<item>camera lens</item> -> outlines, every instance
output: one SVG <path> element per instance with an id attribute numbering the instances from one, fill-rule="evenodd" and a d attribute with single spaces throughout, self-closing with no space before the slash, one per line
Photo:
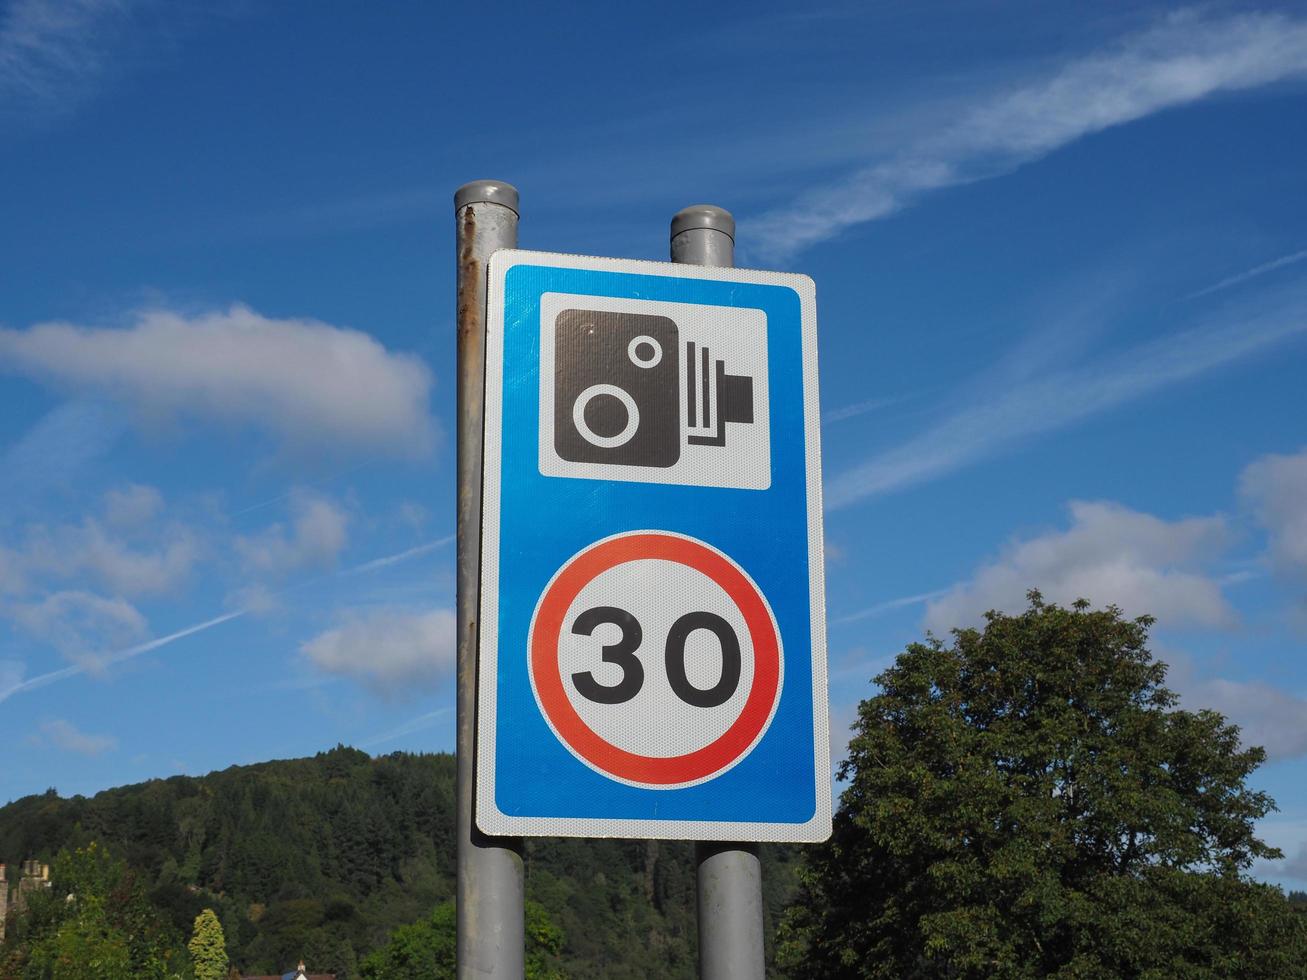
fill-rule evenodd
<path id="1" fill-rule="evenodd" d="M 572 419 L 578 433 L 589 443 L 600 448 L 610 449 L 624 445 L 633 438 L 639 428 L 640 416 L 638 407 L 631 395 L 621 388 L 611 384 L 595 384 L 584 390 L 575 400 L 572 410 Z M 626 424 L 616 435 L 606 436 L 597 434 L 586 419 L 586 411 L 594 399 L 603 397 L 615 398 L 626 412 Z"/>
<path id="2" fill-rule="evenodd" d="M 641 335 L 633 338 L 628 345 L 628 356 L 635 365 L 642 368 L 651 368 L 656 366 L 662 361 L 663 351 L 661 345 L 653 337 L 646 335 Z"/>

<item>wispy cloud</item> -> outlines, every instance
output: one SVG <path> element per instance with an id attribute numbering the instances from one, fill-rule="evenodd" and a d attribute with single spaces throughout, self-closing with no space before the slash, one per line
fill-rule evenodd
<path id="1" fill-rule="evenodd" d="M 65 114 L 96 95 L 112 78 L 168 54 L 179 38 L 199 21 L 213 15 L 218 8 L 183 4 L 164 4 L 154 0 L 14 0 L 0 11 L 0 119 L 43 120 Z"/>
<path id="2" fill-rule="evenodd" d="M 104 43 L 105 31 L 132 6 L 121 0 L 15 0 L 0 18 L 0 99 L 51 106 L 81 94 L 87 82 L 104 71 L 107 52 Z"/>
<path id="3" fill-rule="evenodd" d="M 283 523 L 277 523 L 255 535 L 237 537 L 235 547 L 246 568 L 266 574 L 281 575 L 310 566 L 329 567 L 334 564 L 347 543 L 348 513 L 332 500 L 313 492 L 303 490 L 290 495 L 292 519 L 289 531 Z"/>
<path id="4" fill-rule="evenodd" d="M 64 657 L 85 669 L 98 673 L 102 672 L 107 661 L 105 647 L 109 649 L 148 634 L 147 621 L 137 609 L 120 597 L 110 599 L 87 592 L 72 590 L 53 593 L 36 602 L 17 603 L 3 612 L 28 634 L 59 651 Z"/>
<path id="5" fill-rule="evenodd" d="M 119 414 L 94 401 L 75 400 L 66 403 L 50 411 L 0 454 L 0 500 L 5 501 L 7 514 L 0 514 L 0 521 L 28 502 L 43 501 L 49 491 L 76 485 L 76 479 L 85 467 L 104 456 L 111 450 L 126 427 Z"/>
<path id="6" fill-rule="evenodd" d="M 1218 16 L 1189 10 L 1170 15 L 1150 29 L 1125 37 L 1109 49 L 1084 55 L 1010 89 L 980 98 L 959 113 L 954 123 L 784 207 L 742 222 L 741 242 L 749 243 L 748 251 L 766 262 L 781 262 L 804 248 L 834 237 L 853 226 L 890 215 L 931 191 L 1005 174 L 1088 135 L 1220 93 L 1250 89 L 1307 73 L 1307 21 L 1276 12 Z"/>
<path id="7" fill-rule="evenodd" d="M 1240 284 L 1263 275 L 1300 262 L 1307 258 L 1307 250 L 1301 250 L 1259 265 L 1240 273 L 1221 280 L 1210 286 L 1187 295 L 1182 299 L 1189 300 L 1203 297 Z"/>
<path id="8" fill-rule="evenodd" d="M 1052 431 L 1265 350 L 1307 333 L 1307 298 L 1300 289 L 1270 297 L 1263 305 L 1225 313 L 1220 319 L 1131 348 L 1083 367 L 1051 372 L 1023 383 L 992 385 L 990 390 L 902 445 L 879 454 L 826 482 L 826 507 L 836 510 L 875 495 L 890 492 L 937 477 L 986 457 L 1025 438 Z"/>
<path id="9" fill-rule="evenodd" d="M 41 735 L 52 744 L 63 750 L 89 756 L 97 756 L 117 747 L 118 741 L 112 736 L 86 733 L 79 730 L 73 723 L 63 719 L 54 719 L 41 724 L 40 729 Z"/>

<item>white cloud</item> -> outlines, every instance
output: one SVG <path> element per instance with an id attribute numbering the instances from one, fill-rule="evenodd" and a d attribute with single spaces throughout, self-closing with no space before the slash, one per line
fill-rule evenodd
<path id="1" fill-rule="evenodd" d="M 1135 347 L 1080 368 L 1050 372 L 1019 384 L 1003 377 L 990 377 L 977 399 L 901 445 L 878 454 L 827 481 L 824 497 L 827 508 L 837 509 L 867 498 L 939 477 L 1029 437 L 1052 431 L 1150 394 L 1169 385 L 1193 379 L 1236 360 L 1256 354 L 1307 332 L 1307 296 L 1295 288 L 1223 314 L 1220 319 Z"/>
<path id="2" fill-rule="evenodd" d="M 132 484 L 108 491 L 105 496 L 105 513 L 107 522 L 112 525 L 133 528 L 156 518 L 163 508 L 163 497 L 157 489 L 146 485 Z"/>
<path id="3" fill-rule="evenodd" d="M 742 237 L 765 262 L 783 261 L 803 248 L 833 237 L 852 226 L 892 214 L 928 191 L 1006 173 L 1087 135 L 1224 92 L 1244 90 L 1307 74 L 1307 22 L 1274 12 L 1219 16 L 1187 12 L 1170 15 L 1152 28 L 1126 37 L 1110 49 L 1077 58 L 1011 89 L 978 99 L 950 125 L 873 163 L 834 186 L 802 196 L 792 204 L 742 224 Z"/>
<path id="4" fill-rule="evenodd" d="M 1307 573 L 1307 449 L 1295 455 L 1267 455 L 1253 462 L 1240 475 L 1240 495 L 1249 503 L 1268 532 L 1272 560 L 1278 570 L 1287 573 Z"/>
<path id="5" fill-rule="evenodd" d="M 133 606 L 122 598 L 108 598 L 81 591 L 64 591 L 51 594 L 38 601 L 14 604 L 8 611 L 10 618 L 29 635 L 53 647 L 65 657 L 84 669 L 102 670 L 114 650 L 145 635 L 148 631 L 147 619 Z"/>
<path id="6" fill-rule="evenodd" d="M 1307 841 L 1300 845 L 1295 856 L 1287 859 L 1284 863 L 1284 873 L 1291 878 L 1307 881 Z"/>
<path id="7" fill-rule="evenodd" d="M 227 310 L 189 317 L 166 311 L 145 312 L 125 329 L 95 328 L 62 323 L 38 324 L 26 330 L 0 330 L 0 361 L 8 369 L 80 391 L 92 391 L 124 399 L 146 418 L 160 420 L 192 417 L 269 431 L 291 445 L 356 449 L 412 457 L 428 452 L 436 432 L 429 408 L 431 373 L 417 356 L 391 352 L 367 333 L 306 319 L 272 319 L 239 304 Z"/>
<path id="8" fill-rule="evenodd" d="M 13 661 L 0 661 L 0 704 L 16 695 L 40 689 L 94 670 L 98 672 L 116 664 L 137 658 L 191 636 L 253 613 L 265 612 L 277 599 L 278 593 L 256 588 L 229 597 L 242 605 L 234 610 L 182 628 L 166 635 L 107 653 L 98 653 L 93 657 L 85 657 L 71 666 L 24 679 L 24 666 Z M 358 564 L 338 572 L 337 577 L 365 574 L 415 558 L 452 543 L 454 537 L 450 536 L 405 551 Z M 450 617 L 449 634 L 449 657 L 452 663 L 453 613 L 446 613 Z M 346 617 L 347 627 L 359 617 Z M 12 616 L 14 611 L 11 607 L 0 611 Z"/>
<path id="9" fill-rule="evenodd" d="M 0 596 L 9 593 L 21 592 L 25 588 L 26 578 L 22 568 L 22 560 L 20 555 L 0 544 Z"/>
<path id="10" fill-rule="evenodd" d="M 383 696 L 398 696 L 407 692 L 435 689 L 453 672 L 455 660 L 456 618 L 452 611 L 443 609 L 419 612 L 391 607 L 346 613 L 339 625 L 318 635 L 301 646 L 301 654 L 322 671 L 353 678 Z"/>
<path id="11" fill-rule="evenodd" d="M 1263 746 L 1271 760 L 1293 759 L 1307 755 L 1307 701 L 1261 681 L 1240 682 L 1217 677 L 1194 683 L 1177 683 L 1187 709 L 1212 708 L 1240 726 L 1242 743 L 1247 746 Z"/>
<path id="12" fill-rule="evenodd" d="M 97 519 L 87 517 L 80 524 L 49 527 L 35 524 L 29 528 L 21 559 L 29 575 L 42 574 L 64 578 L 87 574 L 98 580 L 114 593 L 129 596 L 156 594 L 172 591 L 185 581 L 201 552 L 200 542 L 194 532 L 183 525 L 174 523 L 157 529 L 157 539 L 150 548 L 135 549 L 106 529 Z"/>
<path id="13" fill-rule="evenodd" d="M 40 729 L 44 736 L 56 746 L 64 750 L 90 756 L 97 756 L 117 747 L 117 739 L 111 736 L 90 734 L 79 731 L 73 723 L 62 719 L 56 719 L 42 723 Z"/>
<path id="14" fill-rule="evenodd" d="M 20 684 L 26 672 L 25 664 L 17 660 L 3 659 L 0 663 L 0 692 L 3 692 Z"/>
<path id="15" fill-rule="evenodd" d="M 281 575 L 304 567 L 331 567 L 347 543 L 348 514 L 330 500 L 307 491 L 294 491 L 290 497 L 292 516 L 290 531 L 282 523 L 274 524 L 259 535 L 237 537 L 235 546 L 247 568 L 259 572 Z"/>
<path id="16" fill-rule="evenodd" d="M 400 522 L 419 534 L 424 532 L 431 518 L 431 513 L 429 509 L 421 504 L 414 501 L 403 501 L 397 509 L 397 517 Z"/>
<path id="17" fill-rule="evenodd" d="M 1179 693 L 1184 707 L 1189 710 L 1210 709 L 1218 711 L 1241 729 L 1241 739 L 1245 746 L 1259 745 L 1266 749 L 1270 760 L 1277 761 L 1307 756 L 1307 700 L 1264 681 L 1255 679 L 1245 681 L 1203 676 L 1198 663 L 1184 651 L 1162 648 L 1154 641 L 1153 650 L 1157 658 L 1168 665 L 1167 686 Z"/>
<path id="18" fill-rule="evenodd" d="M 1115 604 L 1128 616 L 1151 614 L 1164 626 L 1229 626 L 1236 618 L 1218 583 L 1200 570 L 1227 542 L 1227 528 L 1222 518 L 1193 518 L 1170 522 L 1109 502 L 1072 502 L 1069 506 L 1073 526 L 1009 545 L 998 560 L 981 568 L 970 581 L 958 585 L 927 605 L 925 626 L 942 636 L 952 628 L 980 625 L 984 611 L 995 608 L 1014 614 L 1025 607 L 1025 593 L 1037 587 L 1047 599 L 1064 605 L 1083 597 L 1098 607 Z"/>

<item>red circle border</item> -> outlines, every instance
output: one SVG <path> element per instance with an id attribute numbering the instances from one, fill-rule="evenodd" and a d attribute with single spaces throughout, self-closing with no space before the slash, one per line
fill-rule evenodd
<path id="1" fill-rule="evenodd" d="M 538 703 L 558 738 L 584 762 L 619 780 L 663 788 L 703 781 L 736 763 L 753 746 L 768 725 L 779 697 L 781 666 L 779 634 L 773 616 L 756 585 L 727 557 L 698 540 L 662 532 L 641 531 L 624 534 L 592 544 L 572 558 L 555 576 L 537 606 L 530 629 L 529 648 L 530 678 Z M 659 559 L 680 563 L 703 573 L 719 585 L 742 612 L 753 644 L 755 662 L 752 688 L 738 718 L 718 739 L 692 752 L 672 757 L 645 756 L 624 750 L 598 735 L 578 714 L 566 694 L 556 654 L 566 612 L 583 587 L 600 574 L 620 564 L 643 559 Z"/>

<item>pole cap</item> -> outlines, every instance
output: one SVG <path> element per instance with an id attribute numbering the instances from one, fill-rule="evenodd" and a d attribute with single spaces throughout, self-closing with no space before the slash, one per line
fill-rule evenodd
<path id="1" fill-rule="evenodd" d="M 505 181 L 493 180 L 475 180 L 462 185 L 455 193 L 454 200 L 456 212 L 468 205 L 476 203 L 491 203 L 507 207 L 520 217 L 519 206 L 519 194 L 517 188 Z"/>
<path id="2" fill-rule="evenodd" d="M 724 233 L 734 241 L 735 237 L 735 220 L 730 212 L 718 206 L 707 204 L 699 204 L 687 207 L 678 212 L 671 221 L 671 237 L 674 238 L 683 232 L 699 229 L 708 229 Z"/>

